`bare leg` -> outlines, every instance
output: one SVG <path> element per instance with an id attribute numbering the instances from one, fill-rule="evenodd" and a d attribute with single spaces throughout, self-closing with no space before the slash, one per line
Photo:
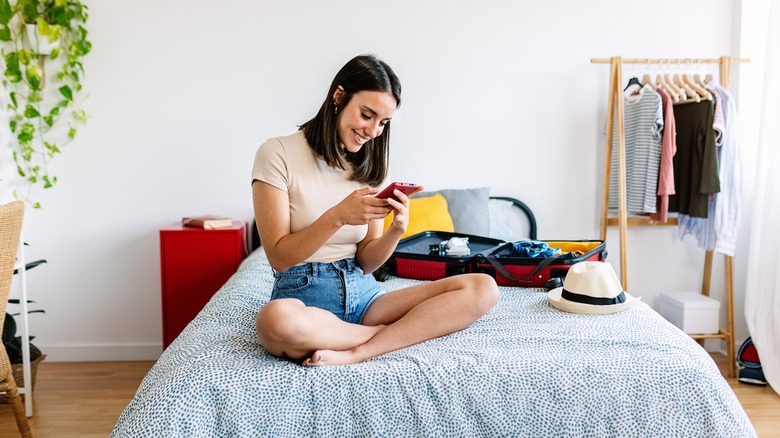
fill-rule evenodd
<path id="1" fill-rule="evenodd" d="M 328 311 L 314 307 L 307 307 L 298 299 L 279 299 L 268 302 L 259 312 L 256 321 L 257 335 L 261 345 L 272 355 L 299 360 L 310 357 L 315 350 L 322 348 L 339 350 L 350 349 L 367 341 L 385 326 L 366 326 L 344 322 Z"/>
<path id="2" fill-rule="evenodd" d="M 389 324 L 378 332 L 366 342 L 347 349 L 319 349 L 302 363 L 307 366 L 340 365 L 357 363 L 382 354 L 458 331 L 467 327 L 493 307 L 499 296 L 497 285 L 492 277 L 482 274 L 470 274 L 451 277 L 434 282 L 417 285 L 384 295 L 371 306 L 364 319 L 363 324 Z"/>

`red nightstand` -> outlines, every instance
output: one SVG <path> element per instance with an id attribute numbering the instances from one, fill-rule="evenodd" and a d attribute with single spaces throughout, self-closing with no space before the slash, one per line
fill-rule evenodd
<path id="1" fill-rule="evenodd" d="M 163 349 L 169 345 L 238 268 L 245 255 L 245 223 L 235 220 L 232 227 L 212 230 L 188 227 L 176 224 L 160 230 L 163 329 Z"/>

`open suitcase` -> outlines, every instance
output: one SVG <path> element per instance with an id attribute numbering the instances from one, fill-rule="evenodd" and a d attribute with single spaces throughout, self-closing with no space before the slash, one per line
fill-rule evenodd
<path id="1" fill-rule="evenodd" d="M 489 252 L 476 256 L 477 268 L 473 271 L 487 273 L 494 277 L 499 286 L 536 287 L 545 287 L 549 289 L 561 286 L 568 270 L 572 265 L 584 261 L 605 261 L 607 254 L 605 242 L 600 240 L 587 240 L 565 241 L 543 241 L 553 248 L 560 248 L 562 255 L 541 258 L 529 257 L 512 257 L 514 242 L 508 242 Z"/>
<path id="2" fill-rule="evenodd" d="M 434 280 L 466 273 L 486 273 L 494 277 L 499 286 L 536 287 L 545 287 L 549 289 L 560 286 L 569 268 L 576 263 L 583 261 L 602 261 L 606 259 L 607 253 L 604 242 L 599 240 L 557 241 L 543 241 L 554 248 L 560 248 L 561 255 L 546 257 L 515 257 L 511 256 L 514 243 L 485 237 L 446 232 L 426 231 L 401 240 L 394 253 L 377 276 L 378 280 L 384 280 L 388 274 L 404 278 L 423 280 Z M 468 238 L 469 255 L 448 255 L 438 250 L 442 242 L 455 237 Z"/>
<path id="3" fill-rule="evenodd" d="M 384 281 L 389 275 L 422 280 L 434 280 L 460 274 L 476 272 L 486 273 L 494 277 L 499 286 L 539 287 L 554 288 L 562 285 L 564 277 L 571 266 L 582 261 L 590 260 L 604 261 L 607 255 L 604 241 L 597 240 L 555 241 L 544 241 L 554 248 L 560 248 L 563 256 L 543 258 L 527 257 L 511 257 L 514 242 L 459 233 L 428 231 L 411 236 L 400 241 L 393 255 L 374 275 L 380 281 Z M 450 256 L 434 250 L 437 244 L 453 237 L 468 237 L 470 251 L 468 255 Z M 528 223 L 528 240 L 536 241 L 537 228 L 535 216 L 529 207 L 517 199 L 506 197 L 490 197 L 494 199 L 512 202 Z M 577 254 L 570 254 L 573 250 Z"/>

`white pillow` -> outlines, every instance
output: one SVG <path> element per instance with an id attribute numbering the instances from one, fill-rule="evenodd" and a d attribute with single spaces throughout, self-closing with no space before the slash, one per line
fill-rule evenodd
<path id="1" fill-rule="evenodd" d="M 506 241 L 515 241 L 515 235 L 509 225 L 510 213 L 514 204 L 510 201 L 495 199 L 490 199 L 488 204 L 489 208 L 489 237 Z"/>

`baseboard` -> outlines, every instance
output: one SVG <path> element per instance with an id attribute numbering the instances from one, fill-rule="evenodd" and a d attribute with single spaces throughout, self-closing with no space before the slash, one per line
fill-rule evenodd
<path id="1" fill-rule="evenodd" d="M 162 346 L 158 344 L 98 345 L 52 345 L 38 344 L 36 341 L 36 346 L 47 356 L 45 361 L 56 362 L 99 362 L 122 361 L 156 361 L 162 353 Z"/>

